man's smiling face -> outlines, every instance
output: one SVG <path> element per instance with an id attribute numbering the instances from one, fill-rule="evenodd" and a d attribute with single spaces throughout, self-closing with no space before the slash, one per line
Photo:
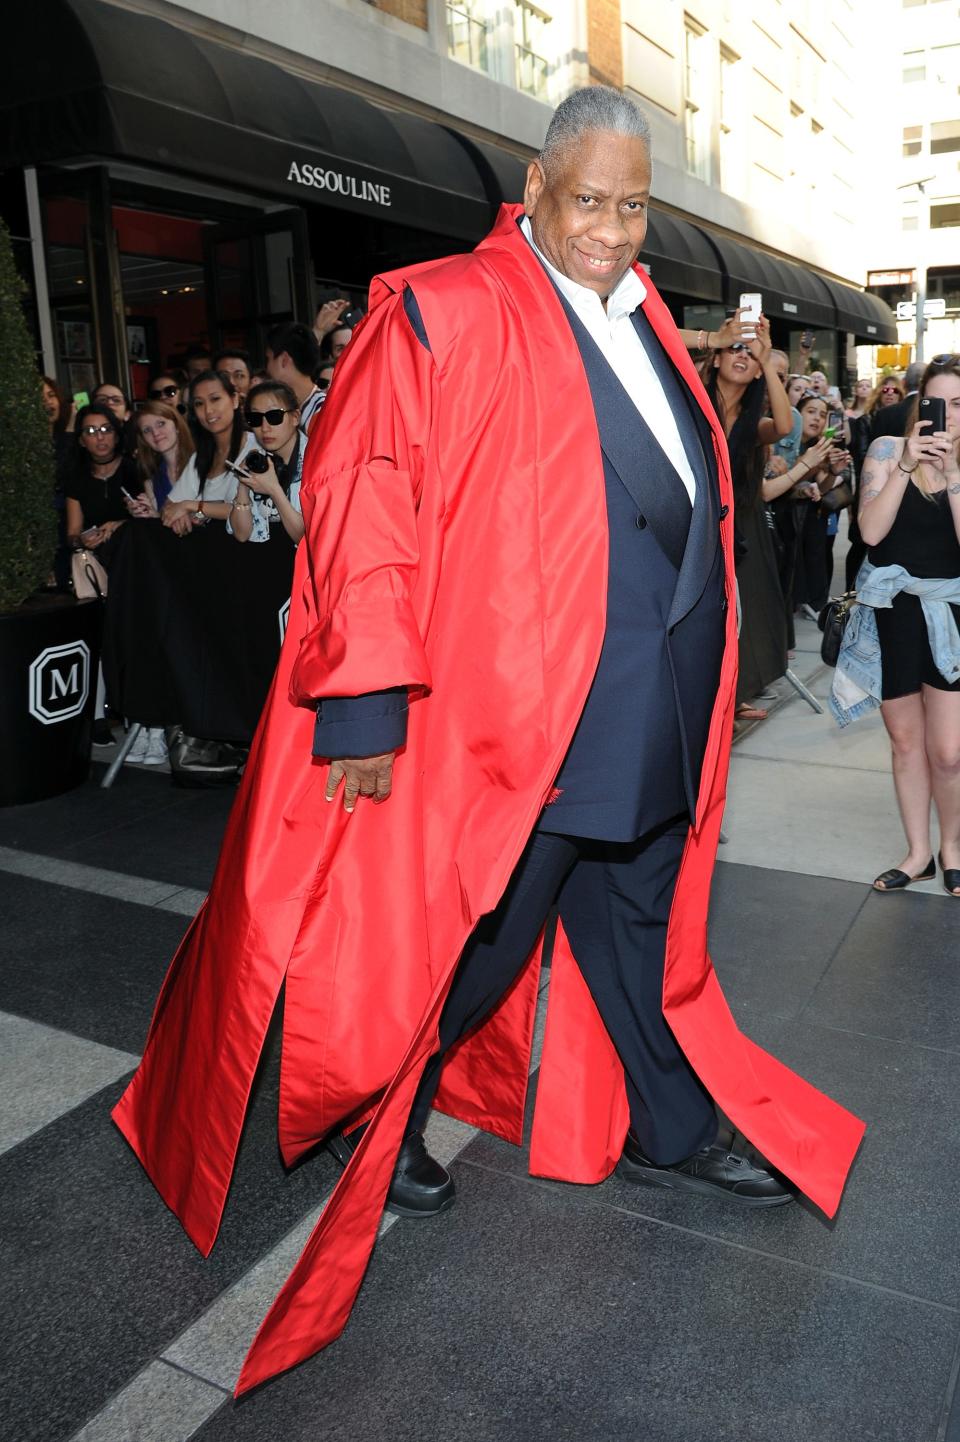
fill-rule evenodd
<path id="1" fill-rule="evenodd" d="M 606 298 L 632 265 L 645 239 L 651 176 L 650 150 L 644 140 L 607 131 L 590 132 L 553 158 L 545 171 L 540 161 L 533 161 L 528 168 L 524 207 L 530 219 L 534 241 L 545 257 L 566 277 Z"/>

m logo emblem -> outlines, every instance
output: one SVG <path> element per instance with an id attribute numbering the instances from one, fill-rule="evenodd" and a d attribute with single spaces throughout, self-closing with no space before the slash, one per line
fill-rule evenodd
<path id="1" fill-rule="evenodd" d="M 78 640 L 67 644 L 45 648 L 29 666 L 29 696 L 28 705 L 30 714 L 43 725 L 51 725 L 81 715 L 88 699 L 90 686 L 90 653 L 86 642 Z"/>

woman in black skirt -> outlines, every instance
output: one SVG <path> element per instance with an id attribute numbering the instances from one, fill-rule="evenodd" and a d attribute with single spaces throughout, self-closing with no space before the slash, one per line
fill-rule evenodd
<path id="1" fill-rule="evenodd" d="M 900 864 L 875 879 L 876 890 L 894 890 L 936 875 L 930 838 L 931 798 L 938 814 L 944 885 L 950 894 L 960 896 L 960 681 L 949 683 L 935 665 L 919 596 L 902 591 L 893 598 L 892 607 L 875 610 L 882 665 L 882 716 L 891 740 L 895 788 L 909 850 Z M 929 365 L 920 384 L 919 397 L 940 397 L 945 402 L 946 430 L 932 434 L 929 425 L 914 421 L 904 438 L 880 437 L 871 444 L 861 473 L 859 524 L 872 566 L 901 566 L 916 579 L 960 579 L 960 357 Z M 954 618 L 960 628 L 960 605 L 951 605 Z"/>

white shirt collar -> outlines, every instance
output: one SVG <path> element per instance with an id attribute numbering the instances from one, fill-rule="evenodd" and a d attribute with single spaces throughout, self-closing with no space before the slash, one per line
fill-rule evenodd
<path id="1" fill-rule="evenodd" d="M 565 299 L 578 311 L 595 309 L 598 303 L 602 309 L 602 300 L 596 292 L 572 280 L 555 268 L 534 242 L 529 216 L 524 215 L 520 222 L 520 229 Z M 607 298 L 606 317 L 609 322 L 630 314 L 646 300 L 646 288 L 636 271 L 630 268 Z"/>

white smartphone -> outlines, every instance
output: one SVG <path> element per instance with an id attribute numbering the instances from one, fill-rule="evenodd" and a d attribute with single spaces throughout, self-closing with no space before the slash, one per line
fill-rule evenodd
<path id="1" fill-rule="evenodd" d="M 762 295 L 758 293 L 741 293 L 739 300 L 739 305 L 741 312 L 739 319 L 742 324 L 755 327 L 756 323 L 759 319 L 762 312 Z"/>

